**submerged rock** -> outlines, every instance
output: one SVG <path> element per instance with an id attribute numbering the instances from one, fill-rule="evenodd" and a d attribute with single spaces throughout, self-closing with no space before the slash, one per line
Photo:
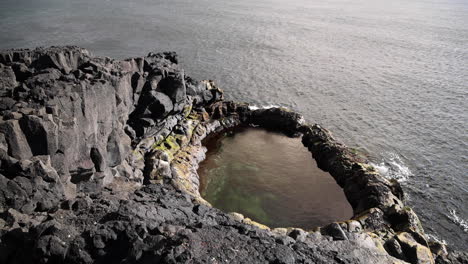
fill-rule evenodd
<path id="1" fill-rule="evenodd" d="M 428 241 L 415 213 L 405 206 L 400 185 L 382 177 L 360 157 L 335 140 L 330 132 L 316 125 L 308 125 L 299 114 L 280 108 L 251 110 L 248 105 L 223 101 L 223 92 L 211 81 L 198 82 L 185 75 L 178 65 L 176 53 L 150 53 L 146 57 L 129 59 L 122 61 L 92 56 L 88 51 L 78 47 L 52 47 L 29 50 L 9 50 L 0 52 L 0 210 L 0 263 L 218 263 L 222 262 L 251 263 L 434 263 L 466 263 L 466 254 L 446 251 L 444 245 Z M 354 210 L 354 218 L 342 223 L 332 223 L 316 230 L 286 229 L 271 229 L 238 214 L 226 214 L 210 206 L 198 193 L 199 182 L 196 169 L 206 150 L 200 143 L 206 136 L 242 124 L 274 129 L 291 136 L 302 136 L 303 143 L 312 153 L 319 167 L 329 172 L 343 189 Z"/>

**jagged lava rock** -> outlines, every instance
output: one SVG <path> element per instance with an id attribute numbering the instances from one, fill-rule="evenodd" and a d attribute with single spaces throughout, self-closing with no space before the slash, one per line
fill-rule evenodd
<path id="1" fill-rule="evenodd" d="M 119 60 L 92 56 L 86 49 L 71 46 L 45 48 L 8 50 L 0 52 L 0 213 L 0 263 L 217 263 L 222 262 L 245 263 L 401 263 L 432 263 L 435 256 L 438 263 L 465 263 L 466 253 L 447 253 L 441 244 L 428 244 L 414 212 L 402 205 L 401 189 L 358 163 L 358 159 L 347 154 L 345 147 L 334 141 L 329 133 L 319 127 L 307 125 L 299 114 L 280 108 L 251 110 L 248 105 L 223 101 L 223 92 L 211 81 L 197 81 L 187 76 L 178 65 L 177 55 L 173 52 L 151 53 L 144 57 Z M 241 124 L 250 124 L 279 130 L 291 136 L 303 135 L 303 144 L 311 150 L 320 167 L 328 171 L 343 188 L 355 212 L 355 219 L 342 223 L 333 223 L 315 231 L 271 229 L 237 214 L 226 214 L 210 206 L 198 194 L 198 177 L 196 169 L 206 150 L 200 143 L 208 134 Z"/>

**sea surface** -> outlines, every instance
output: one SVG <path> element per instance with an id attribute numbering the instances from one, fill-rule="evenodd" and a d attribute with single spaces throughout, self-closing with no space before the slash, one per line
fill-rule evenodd
<path id="1" fill-rule="evenodd" d="M 408 194 L 408 200 L 420 217 L 426 232 L 456 248 L 468 251 L 468 1 L 463 0 L 237 0 L 29 0 L 0 0 L 0 48 L 27 47 L 72 44 L 87 48 L 97 55 L 121 58 L 143 55 L 150 51 L 177 51 L 187 74 L 199 79 L 213 79 L 225 90 L 228 98 L 251 103 L 258 106 L 275 105 L 285 106 L 302 113 L 310 123 L 318 123 L 329 129 L 342 141 L 368 155 L 379 170 L 387 176 L 400 180 Z"/>

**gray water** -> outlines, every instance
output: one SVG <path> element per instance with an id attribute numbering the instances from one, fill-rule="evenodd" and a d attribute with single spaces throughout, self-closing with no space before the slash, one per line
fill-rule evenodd
<path id="1" fill-rule="evenodd" d="M 409 202 L 421 217 L 425 231 L 457 248 L 468 250 L 468 101 L 468 2 L 464 0 L 320 0 L 158 0 L 114 0 L 110 1 L 84 0 L 0 0 L 0 48 L 25 47 L 71 44 L 83 46 L 96 54 L 120 58 L 143 55 L 152 50 L 173 50 L 178 52 L 187 74 L 199 79 L 214 79 L 224 88 L 229 98 L 262 106 L 271 104 L 289 107 L 302 113 L 310 123 L 319 123 L 333 131 L 339 139 L 369 155 L 375 164 L 386 176 L 399 179 L 408 193 Z"/>

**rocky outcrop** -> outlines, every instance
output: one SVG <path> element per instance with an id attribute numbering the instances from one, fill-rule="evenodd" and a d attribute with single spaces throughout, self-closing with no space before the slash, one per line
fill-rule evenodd
<path id="1" fill-rule="evenodd" d="M 31 50 L 9 50 L 0 52 L 0 214 L 0 263 L 178 263 L 182 262 L 201 263 L 237 262 L 248 263 L 394 263 L 465 263 L 466 253 L 448 253 L 443 245 L 428 240 L 415 213 L 404 204 L 402 191 L 398 183 L 383 178 L 363 158 L 353 153 L 334 139 L 331 133 L 317 125 L 308 125 L 300 115 L 283 108 L 253 109 L 246 104 L 223 101 L 223 91 L 210 81 L 196 81 L 189 77 L 178 67 L 176 53 L 151 53 L 144 57 L 122 60 L 94 57 L 86 50 L 76 47 L 53 47 Z M 352 219 L 307 231 L 295 228 L 272 229 L 235 213 L 227 214 L 211 207 L 198 193 L 199 182 L 197 168 L 206 151 L 201 142 L 206 136 L 240 125 L 250 125 L 278 130 L 289 136 L 302 136 L 303 143 L 312 153 L 319 167 L 329 172 L 343 189 L 355 212 Z"/>

